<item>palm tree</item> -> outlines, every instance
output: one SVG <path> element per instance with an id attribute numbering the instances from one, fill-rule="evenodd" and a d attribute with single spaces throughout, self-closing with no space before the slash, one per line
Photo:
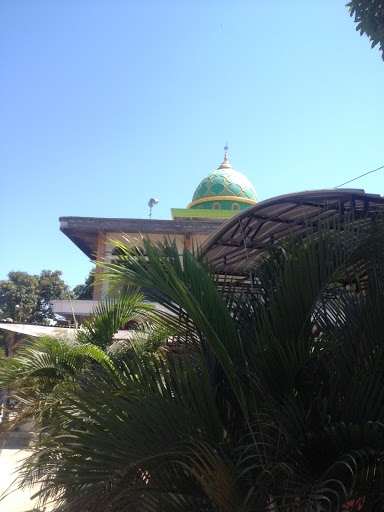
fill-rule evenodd
<path id="1" fill-rule="evenodd" d="M 254 291 L 237 289 L 229 278 L 222 280 L 185 249 L 181 263 L 175 243 L 154 246 L 144 240 L 145 257 L 117 242 L 119 261 L 115 264 L 99 263 L 112 291 L 127 286 L 139 287 L 163 307 L 157 313 L 157 324 L 169 330 L 178 353 L 165 349 L 154 354 L 131 350 L 120 358 L 79 373 L 75 384 L 57 391 L 61 406 L 53 420 L 52 433 L 30 457 L 22 472 L 25 485 L 40 480 L 45 483 L 40 493 L 42 500 L 56 499 L 57 511 L 165 511 L 180 510 L 225 512 L 271 510 L 297 511 L 382 510 L 384 506 L 384 353 L 383 218 L 370 221 L 345 220 L 343 224 L 324 225 L 320 233 L 309 228 L 305 237 L 283 242 L 252 270 L 255 283 Z"/>
<path id="2" fill-rule="evenodd" d="M 40 438 L 47 435 L 54 423 L 53 418 L 60 404 L 60 391 L 74 385 L 79 375 L 87 370 L 92 371 L 99 366 L 112 368 L 113 364 L 110 352 L 117 353 L 112 338 L 120 328 L 134 319 L 137 326 L 142 326 L 144 333 L 153 331 L 153 322 L 156 317 L 153 306 L 144 300 L 144 296 L 136 290 L 130 289 L 119 295 L 118 300 L 108 297 L 95 308 L 94 313 L 81 328 L 74 331 L 74 335 L 69 331 L 67 336 L 55 337 L 44 337 L 33 340 L 20 348 L 15 356 L 1 361 L 0 389 L 12 389 L 17 403 L 12 420 L 4 424 L 2 429 L 4 433 L 8 433 L 23 424 L 32 421 L 36 424 L 36 431 Z M 118 343 L 120 352 L 126 349 L 127 339 L 124 344 Z"/>

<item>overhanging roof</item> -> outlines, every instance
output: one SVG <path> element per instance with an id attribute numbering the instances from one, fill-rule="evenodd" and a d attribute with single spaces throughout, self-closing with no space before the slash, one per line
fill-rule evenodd
<path id="1" fill-rule="evenodd" d="M 65 327 L 47 326 L 28 324 L 10 323 L 0 322 L 0 330 L 4 330 L 8 332 L 12 332 L 23 335 L 29 338 L 51 337 L 60 338 L 66 338 L 75 339 L 76 329 L 72 327 Z M 119 340 L 129 340 L 131 337 L 131 331 L 127 330 L 119 330 L 113 335 L 112 340 L 116 341 Z"/>
<path id="2" fill-rule="evenodd" d="M 308 221 L 316 225 L 326 220 L 341 219 L 349 212 L 353 212 L 356 219 L 366 216 L 383 209 L 384 203 L 384 197 L 377 194 L 366 194 L 364 190 L 348 189 L 324 189 L 322 190 L 306 191 L 280 196 L 260 202 L 246 209 L 224 223 L 203 243 L 201 250 L 202 257 L 214 266 L 217 270 L 229 273 L 240 278 L 249 276 L 249 270 L 260 257 L 267 254 L 267 247 L 276 242 L 288 237 L 292 234 L 303 235 L 306 231 Z"/>
<path id="3" fill-rule="evenodd" d="M 97 251 L 98 239 L 99 232 L 103 234 L 110 232 L 121 233 L 154 234 L 163 234 L 166 236 L 173 236 L 179 234 L 189 233 L 194 234 L 211 234 L 222 224 L 222 220 L 199 221 L 195 220 L 190 221 L 178 220 L 131 219 L 117 218 L 72 217 L 60 217 L 60 230 L 83 252 L 91 259 L 95 259 Z"/>
<path id="4" fill-rule="evenodd" d="M 28 337 L 35 337 L 54 336 L 56 337 L 67 336 L 72 338 L 74 333 L 74 329 L 65 327 L 47 326 L 28 324 L 12 323 L 0 322 L 0 330 L 4 330 L 9 332 L 13 332 L 24 335 Z"/>

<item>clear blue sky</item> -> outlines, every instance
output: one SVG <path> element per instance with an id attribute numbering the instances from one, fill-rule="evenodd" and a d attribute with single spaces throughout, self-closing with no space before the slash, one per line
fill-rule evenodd
<path id="1" fill-rule="evenodd" d="M 332 187 L 384 164 L 384 65 L 378 48 L 371 50 L 368 38 L 359 36 L 343 0 L 303 1 L 295 0 L 204 1 L 88 0 L 0 0 L 0 200 L 1 240 L 0 279 L 5 279 L 10 269 L 38 273 L 43 269 L 62 270 L 64 279 L 71 287 L 83 282 L 92 264 L 59 230 L 59 216 L 148 217 L 148 198 L 157 197 L 160 201 L 153 211 L 154 218 L 171 219 L 170 207 L 186 208 L 200 179 L 220 165 L 227 139 L 231 165 L 252 180 L 260 200 L 292 191 Z M 349 186 L 384 195 L 384 169 Z"/>

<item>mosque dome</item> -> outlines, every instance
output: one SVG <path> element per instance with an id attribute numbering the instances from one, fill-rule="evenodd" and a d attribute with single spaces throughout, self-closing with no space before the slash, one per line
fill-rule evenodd
<path id="1" fill-rule="evenodd" d="M 223 162 L 219 168 L 204 178 L 198 186 L 193 196 L 192 201 L 187 208 L 190 209 L 206 209 L 243 210 L 252 204 L 257 203 L 256 191 L 250 181 L 241 173 L 233 169 L 227 158 L 227 145 L 225 148 L 225 157 Z"/>

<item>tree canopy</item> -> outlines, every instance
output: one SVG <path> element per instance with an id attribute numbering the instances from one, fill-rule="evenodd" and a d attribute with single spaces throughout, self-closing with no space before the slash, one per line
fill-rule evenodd
<path id="1" fill-rule="evenodd" d="M 384 0 L 353 0 L 346 5 L 349 9 L 351 18 L 354 15 L 354 21 L 358 24 L 355 30 L 360 31 L 360 35 L 366 34 L 372 42 L 372 48 L 379 44 L 383 60 L 384 60 Z"/>
<path id="2" fill-rule="evenodd" d="M 26 272 L 18 271 L 11 271 L 8 275 L 8 280 L 0 281 L 0 318 L 10 318 L 15 321 L 30 322 L 42 322 L 55 318 L 50 301 L 54 299 L 73 298 L 73 295 L 69 287 L 61 278 L 62 272 L 58 270 L 54 271 L 48 270 L 42 270 L 40 275 L 31 275 Z"/>
<path id="3" fill-rule="evenodd" d="M 93 285 L 95 280 L 94 271 L 92 270 L 89 274 L 85 281 L 86 282 L 82 285 L 78 285 L 75 287 L 73 289 L 74 298 L 78 300 L 92 300 L 93 298 Z"/>

